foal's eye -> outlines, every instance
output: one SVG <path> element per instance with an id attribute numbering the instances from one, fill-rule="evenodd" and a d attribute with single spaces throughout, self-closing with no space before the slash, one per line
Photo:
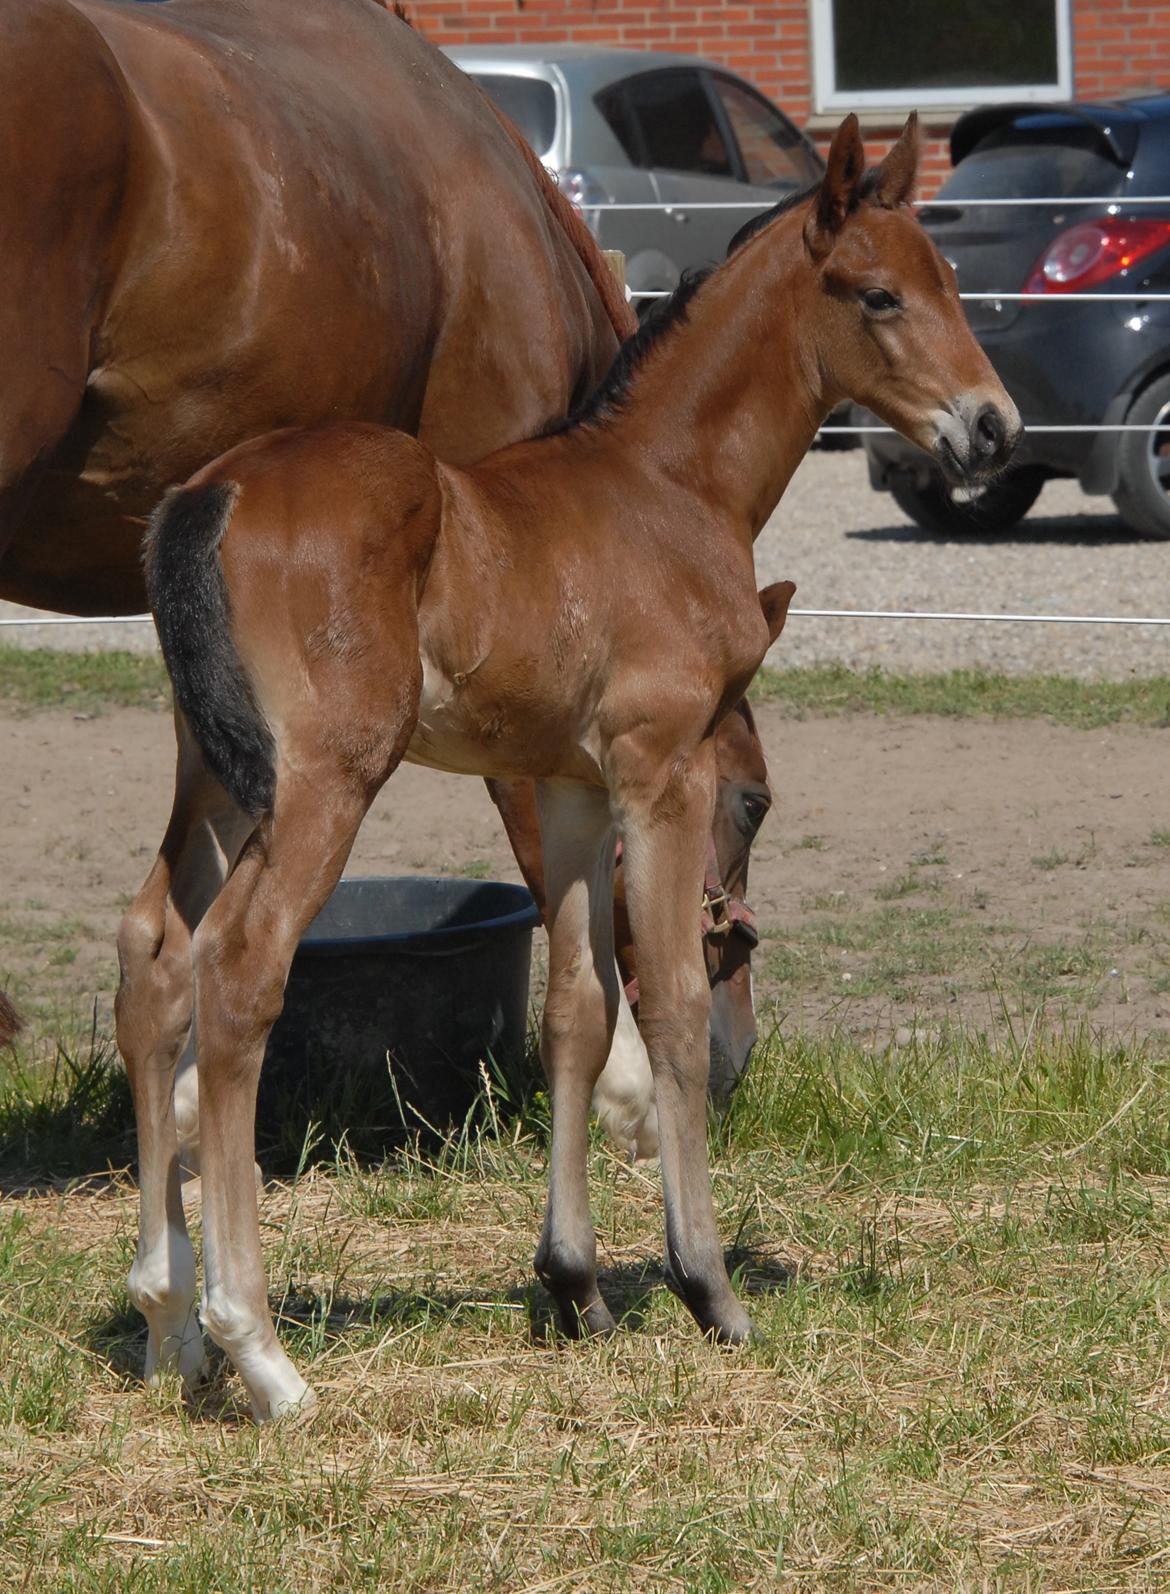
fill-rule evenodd
<path id="1" fill-rule="evenodd" d="M 753 830 L 758 829 L 769 811 L 770 804 L 762 797 L 751 795 L 745 795 L 743 799 L 743 806 L 746 818 Z"/>
<path id="2" fill-rule="evenodd" d="M 878 288 L 871 288 L 863 291 L 861 295 L 862 300 L 867 310 L 875 314 L 889 313 L 901 309 L 901 303 L 897 297 L 885 290 Z"/>

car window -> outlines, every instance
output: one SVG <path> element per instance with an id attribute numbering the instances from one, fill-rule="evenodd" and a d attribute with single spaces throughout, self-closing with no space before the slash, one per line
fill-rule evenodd
<path id="1" fill-rule="evenodd" d="M 819 179 L 820 169 L 805 147 L 796 129 L 763 100 L 741 84 L 713 74 L 713 86 L 724 109 L 742 155 L 747 181 L 753 185 L 803 189 Z"/>
<path id="2" fill-rule="evenodd" d="M 626 91 L 626 85 L 619 83 L 598 93 L 593 101 L 631 163 L 635 168 L 647 165 L 637 124 Z"/>
<path id="3" fill-rule="evenodd" d="M 697 71 L 673 70 L 643 74 L 597 97 L 597 105 L 634 164 L 699 174 L 729 177 L 734 176 L 731 157 L 712 104 Z"/>
<path id="4" fill-rule="evenodd" d="M 488 73 L 472 70 L 471 74 L 492 100 L 515 124 L 536 153 L 543 154 L 553 143 L 556 125 L 556 97 L 552 85 L 545 80 L 508 73 Z"/>
<path id="5" fill-rule="evenodd" d="M 1063 198 L 1108 195 L 1118 192 L 1125 179 L 1125 171 L 1102 150 L 1100 133 L 1088 126 L 1046 125 L 1040 116 L 1028 119 L 1038 125 L 1031 127 L 1015 125 L 998 128 L 985 136 L 971 153 L 962 160 L 940 190 L 939 198 L 974 200 L 983 197 L 1050 197 Z"/>

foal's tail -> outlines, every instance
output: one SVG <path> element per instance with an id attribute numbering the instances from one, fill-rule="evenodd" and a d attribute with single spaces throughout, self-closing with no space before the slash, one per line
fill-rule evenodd
<path id="1" fill-rule="evenodd" d="M 275 743 L 233 639 L 229 596 L 219 553 L 239 491 L 234 483 L 221 481 L 170 491 L 152 516 L 144 547 L 145 574 L 150 603 L 178 705 L 185 716 L 211 770 L 242 810 L 256 817 L 272 809 L 275 791 Z"/>

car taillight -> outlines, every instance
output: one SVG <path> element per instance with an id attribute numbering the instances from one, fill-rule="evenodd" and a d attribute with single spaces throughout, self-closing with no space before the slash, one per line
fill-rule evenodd
<path id="1" fill-rule="evenodd" d="M 1145 218 L 1129 219 L 1107 217 L 1077 224 L 1058 235 L 1034 267 L 1025 285 L 1024 292 L 1052 294 L 1086 290 L 1130 268 L 1157 250 L 1170 244 L 1170 221 Z"/>
<path id="2" fill-rule="evenodd" d="M 575 169 L 559 170 L 555 176 L 558 186 L 568 199 L 579 209 L 605 202 L 608 196 L 598 182 L 587 172 Z"/>

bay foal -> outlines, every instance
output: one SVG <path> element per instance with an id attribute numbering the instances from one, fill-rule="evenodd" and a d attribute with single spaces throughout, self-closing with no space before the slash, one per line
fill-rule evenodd
<path id="1" fill-rule="evenodd" d="M 615 836 L 621 837 L 629 921 L 638 957 L 641 1025 L 655 1078 L 669 1278 L 705 1332 L 734 1344 L 751 1331 L 726 1275 L 705 1156 L 709 992 L 695 923 L 714 797 L 713 730 L 745 690 L 770 640 L 753 577 L 752 545 L 830 407 L 850 395 L 930 451 L 952 478 L 978 482 L 1005 462 L 1021 430 L 1016 411 L 967 328 L 952 273 L 908 209 L 918 158 L 914 119 L 881 167 L 867 177 L 855 118 L 838 129 L 822 186 L 800 204 L 777 209 L 703 285 L 677 296 L 668 329 L 634 342 L 593 401 L 555 434 L 506 448 L 466 471 L 442 466 L 416 438 L 367 424 L 276 434 L 226 454 L 168 500 L 156 517 L 146 563 L 152 602 L 185 725 L 174 816 L 157 863 L 122 927 L 118 1032 L 138 1111 L 142 1219 L 129 1293 L 149 1319 L 148 1373 L 174 1367 L 195 1383 L 204 1365 L 194 1308 L 194 1258 L 183 1219 L 170 1079 L 194 1012 L 202 1125 L 205 1327 L 241 1372 L 258 1420 L 305 1408 L 315 1397 L 280 1347 L 268 1308 L 253 1176 L 253 1105 L 259 1069 L 298 937 L 334 887 L 371 799 L 403 757 L 447 771 L 537 779 L 547 887 L 549 983 L 540 1048 L 553 1102 L 549 1200 L 535 1264 L 570 1334 L 614 1328 L 598 1289 L 586 1180 L 588 1109 L 619 1011 L 611 910 Z M 194 931 L 173 906 L 171 863 L 197 791 L 233 870 Z"/>

